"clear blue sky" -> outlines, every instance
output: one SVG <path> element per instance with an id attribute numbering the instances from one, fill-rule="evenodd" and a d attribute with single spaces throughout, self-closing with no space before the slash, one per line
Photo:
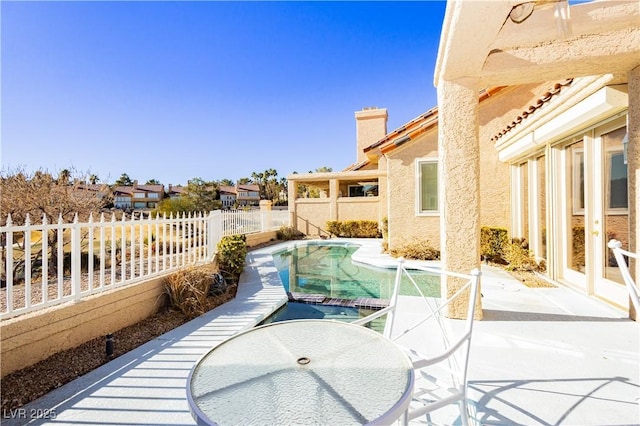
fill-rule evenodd
<path id="1" fill-rule="evenodd" d="M 324 166 L 339 170 L 356 161 L 354 112 L 370 105 L 389 109 L 389 132 L 436 105 L 433 74 L 445 6 L 445 1 L 381 2 L 19 2 L 1 1 L 1 159 L 3 169 L 47 170 L 55 173 L 64 168 L 95 174 L 104 182 L 113 183 L 123 172 L 142 183 L 153 178 L 165 184 L 184 184 L 194 176 L 207 180 L 238 179 L 273 167 L 281 178 L 293 172 L 304 173 Z"/>

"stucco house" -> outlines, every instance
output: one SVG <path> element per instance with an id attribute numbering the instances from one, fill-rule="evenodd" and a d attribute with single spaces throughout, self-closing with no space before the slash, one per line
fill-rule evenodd
<path id="1" fill-rule="evenodd" d="M 438 92 L 438 106 L 391 132 L 386 131 L 386 110 L 372 107 L 356 113 L 358 161 L 342 173 L 289 175 L 289 207 L 300 231 L 320 234 L 327 220 L 371 219 L 388 221 L 390 247 L 414 238 L 425 239 L 441 250 L 443 268 L 465 272 L 480 266 L 480 228 L 485 225 L 507 228 L 511 238 L 526 238 L 537 259 L 545 259 L 548 277 L 623 308 L 629 308 L 628 297 L 605 243 L 614 236 L 632 251 L 639 251 L 640 224 L 637 218 L 640 201 L 636 186 L 640 157 L 640 54 L 640 3 L 636 1 L 596 1 L 569 6 L 565 1 L 500 2 L 448 1 L 441 37 L 434 82 Z M 378 196 L 351 198 L 344 188 L 352 184 L 377 183 Z M 298 185 L 313 184 L 327 189 L 324 198 L 310 199 L 296 198 Z M 452 292 L 454 283 L 443 286 L 443 292 Z"/>
<path id="2" fill-rule="evenodd" d="M 139 185 L 137 181 L 134 181 L 132 186 L 117 186 L 113 189 L 114 203 L 115 208 L 127 210 L 131 209 L 138 210 L 144 210 L 156 208 L 158 203 L 164 198 L 164 185 Z"/>

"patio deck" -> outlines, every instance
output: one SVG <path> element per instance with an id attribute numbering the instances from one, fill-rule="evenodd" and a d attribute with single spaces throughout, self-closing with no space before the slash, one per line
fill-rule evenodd
<path id="1" fill-rule="evenodd" d="M 469 372 L 469 397 L 475 405 L 481 425 L 640 425 L 639 345 L 640 325 L 625 318 L 626 314 L 606 304 L 565 287 L 537 289 L 527 288 L 503 271 L 492 267 L 483 267 L 482 284 L 484 319 L 475 324 Z M 2 425 L 43 424 L 68 425 L 193 425 L 186 399 L 186 379 L 192 366 L 204 352 L 231 335 L 254 326 L 288 299 L 271 259 L 271 247 L 251 252 L 235 299 L 184 325 L 118 358 L 25 406 L 22 411 L 3 413 Z M 399 302 L 397 327 L 410 319 L 415 306 L 413 297 L 403 297 Z M 432 417 L 439 424 L 460 424 L 455 411 L 447 408 Z M 389 261 L 372 247 L 368 241 L 367 251 L 378 261 Z"/>

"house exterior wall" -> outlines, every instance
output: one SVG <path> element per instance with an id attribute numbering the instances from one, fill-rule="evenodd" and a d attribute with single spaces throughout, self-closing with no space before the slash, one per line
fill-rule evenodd
<path id="1" fill-rule="evenodd" d="M 387 154 L 389 183 L 388 199 L 389 248 L 395 248 L 415 240 L 428 241 L 429 246 L 440 249 L 440 215 L 417 215 L 417 204 L 418 178 L 416 174 L 416 160 L 427 158 L 438 158 L 438 133 L 436 127 L 410 143 Z M 519 104 L 531 99 L 525 95 L 520 99 L 512 99 L 499 92 L 495 97 L 484 100 L 480 105 L 479 120 L 486 125 L 480 128 L 480 221 L 483 226 L 498 227 L 510 229 L 510 176 L 509 165 L 500 161 L 491 141 L 493 129 L 503 125 L 505 111 L 518 110 Z"/>
<path id="2" fill-rule="evenodd" d="M 389 249 L 397 248 L 414 241 L 427 241 L 430 246 L 439 249 L 440 245 L 439 235 L 440 215 L 420 216 L 416 214 L 417 192 L 416 159 L 425 158 L 437 158 L 438 154 L 437 145 L 437 131 L 432 130 L 414 142 L 387 154 L 388 179 L 389 183 L 387 216 L 388 222 L 388 241 Z"/>

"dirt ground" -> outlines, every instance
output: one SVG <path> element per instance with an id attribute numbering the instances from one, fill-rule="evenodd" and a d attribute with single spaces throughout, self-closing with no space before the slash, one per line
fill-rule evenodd
<path id="1" fill-rule="evenodd" d="M 56 354 L 30 367 L 12 373 L 3 378 L 0 385 L 1 403 L 3 412 L 18 408 L 79 377 L 108 362 L 106 355 L 106 342 L 104 336 L 85 343 L 79 346 Z M 166 310 L 138 323 L 120 330 L 113 334 L 114 349 L 114 357 L 119 356 L 187 322 L 188 318 L 180 312 L 173 310 Z"/>

